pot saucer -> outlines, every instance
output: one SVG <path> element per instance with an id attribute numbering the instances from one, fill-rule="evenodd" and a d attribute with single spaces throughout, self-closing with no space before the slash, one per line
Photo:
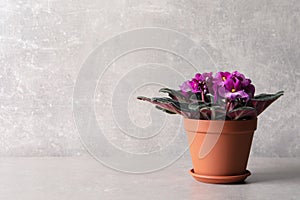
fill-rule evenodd
<path id="1" fill-rule="evenodd" d="M 244 174 L 229 176 L 218 176 L 202 175 L 196 174 L 194 173 L 194 169 L 191 169 L 189 172 L 196 180 L 201 182 L 208 183 L 220 184 L 235 183 L 243 182 L 249 175 L 251 175 L 250 171 L 246 170 Z"/>

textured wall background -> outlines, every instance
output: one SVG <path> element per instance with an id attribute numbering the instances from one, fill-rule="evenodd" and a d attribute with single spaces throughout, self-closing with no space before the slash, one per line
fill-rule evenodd
<path id="1" fill-rule="evenodd" d="M 78 1 L 65 0 L 31 1 L 18 1 L 0 0 L 0 7 L 0 156 L 39 156 L 54 155 L 58 156 L 79 155 L 85 152 L 79 140 L 72 114 L 72 97 L 74 85 L 81 66 L 91 51 L 106 39 L 123 31 L 144 27 L 161 27 L 176 30 L 183 33 L 207 50 L 218 67 L 212 70 L 240 70 L 253 80 L 257 88 L 257 92 L 275 92 L 285 89 L 285 96 L 269 108 L 261 115 L 253 143 L 252 154 L 256 156 L 300 156 L 299 108 L 300 62 L 299 56 L 300 50 L 299 28 L 300 24 L 300 4 L 298 0 L 283 1 L 279 0 L 225 1 L 196 0 L 192 1 L 166 0 L 137 1 L 133 0 L 103 1 L 94 0 Z M 105 134 L 112 142 L 126 150 L 140 152 L 160 148 L 171 136 L 167 134 L 159 139 L 137 144 L 124 136 L 106 120 L 100 106 L 110 106 L 111 99 L 100 97 L 111 94 L 100 88 L 97 92 L 96 112 L 101 124 L 106 124 Z M 123 75 L 122 67 L 152 62 L 167 64 L 171 66 L 183 62 L 179 59 L 156 51 L 148 51 L 126 56 L 123 61 L 116 62 L 105 74 L 106 80 Z M 130 100 L 128 111 L 133 121 L 141 126 L 145 126 L 152 120 L 147 117 L 151 106 Z M 135 94 L 141 93 L 149 95 L 156 95 L 152 90 L 137 90 Z M 162 79 L 172 80 L 172 77 L 161 76 Z M 146 115 L 140 113 L 147 110 Z M 170 122 L 169 127 L 175 125 Z"/>

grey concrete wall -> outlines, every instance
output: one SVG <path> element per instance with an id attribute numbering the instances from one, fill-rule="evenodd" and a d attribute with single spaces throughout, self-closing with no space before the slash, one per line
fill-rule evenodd
<path id="1" fill-rule="evenodd" d="M 204 49 L 209 56 L 190 52 L 191 59 L 199 60 L 198 71 L 239 70 L 252 79 L 257 89 L 257 93 L 285 90 L 285 95 L 261 115 L 253 143 L 252 154 L 256 156 L 300 156 L 299 108 L 300 52 L 300 41 L 299 36 L 300 2 L 296 0 L 283 1 L 277 0 L 228 1 L 214 0 L 193 1 L 163 0 L 137 1 L 133 0 L 109 1 L 100 0 L 72 1 L 68 0 L 28 1 L 10 1 L 1 0 L 0 5 L 0 156 L 42 156 L 51 155 L 58 156 L 79 155 L 85 153 L 80 141 L 73 118 L 72 102 L 74 85 L 82 65 L 95 48 L 110 37 L 129 30 L 146 27 L 159 27 L 178 31 Z M 174 136 L 171 131 L 178 130 L 178 117 L 167 117 L 167 123 L 155 138 L 136 141 L 122 132 L 113 119 L 110 108 L 115 89 L 114 83 L 123 77 L 134 78 L 128 75 L 133 68 L 148 63 L 159 63 L 150 69 L 157 69 L 153 75 L 165 85 L 175 87 L 185 79 L 168 76 L 164 66 L 178 70 L 186 77 L 195 72 L 187 67 L 186 61 L 176 55 L 161 51 L 148 49 L 144 51 L 139 51 L 123 56 L 106 70 L 102 77 L 103 83 L 99 85 L 95 91 L 95 112 L 103 133 L 113 144 L 126 151 L 137 153 L 162 149 Z M 156 95 L 159 83 L 131 91 L 122 90 L 123 94 L 130 93 L 130 101 L 117 96 L 119 102 L 128 101 L 128 112 L 131 120 L 137 127 L 145 127 L 151 124 L 157 131 L 162 124 L 154 118 L 162 119 L 165 115 L 154 111 L 150 105 L 135 101 L 133 97 L 140 94 L 147 95 Z M 144 136 L 152 132 L 141 133 L 128 123 L 125 132 L 135 135 Z M 112 44 L 113 48 L 105 51 L 105 55 L 124 47 L 117 42 Z M 149 73 L 145 72 L 145 78 L 151 79 Z M 113 110 L 121 116 L 116 105 Z M 181 130 L 182 144 L 186 142 Z M 127 122 L 119 119 L 125 127 Z M 127 45 L 136 41 L 132 38 Z M 208 61 L 214 65 L 209 66 Z M 144 79 L 139 76 L 137 80 Z"/>

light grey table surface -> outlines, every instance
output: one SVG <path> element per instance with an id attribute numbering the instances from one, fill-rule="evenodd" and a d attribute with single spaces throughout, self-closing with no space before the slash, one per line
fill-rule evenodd
<path id="1" fill-rule="evenodd" d="M 188 157 L 184 157 L 180 159 L 172 165 L 162 170 L 153 173 L 143 174 L 128 174 L 115 171 L 103 166 L 92 158 L 84 156 L 85 157 L 38 157 L 0 158 L 0 199 L 3 200 L 65 200 L 77 200 L 130 199 L 192 199 L 263 199 L 300 199 L 300 158 L 250 158 L 248 168 L 253 173 L 244 184 L 220 185 L 206 184 L 197 182 L 188 174 L 191 164 Z"/>

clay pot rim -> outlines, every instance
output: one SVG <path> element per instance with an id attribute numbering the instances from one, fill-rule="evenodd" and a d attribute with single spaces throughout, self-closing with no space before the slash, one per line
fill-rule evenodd
<path id="1" fill-rule="evenodd" d="M 234 134 L 241 133 L 239 134 L 256 131 L 257 125 L 257 118 L 246 120 L 201 120 L 196 119 L 184 118 L 184 126 L 186 130 L 186 131 L 190 132 L 199 133 L 205 134 L 210 133 L 210 134 L 222 132 L 224 135 L 224 133 L 228 134 L 232 133 Z"/>
<path id="2" fill-rule="evenodd" d="M 251 119 L 247 119 L 246 121 L 246 119 L 240 120 L 207 120 L 199 119 L 195 119 L 184 117 L 183 116 L 184 120 L 199 121 L 203 121 L 218 122 L 223 121 L 227 123 L 232 123 L 230 122 L 234 123 L 239 122 L 254 121 L 257 121 L 258 118 Z"/>

